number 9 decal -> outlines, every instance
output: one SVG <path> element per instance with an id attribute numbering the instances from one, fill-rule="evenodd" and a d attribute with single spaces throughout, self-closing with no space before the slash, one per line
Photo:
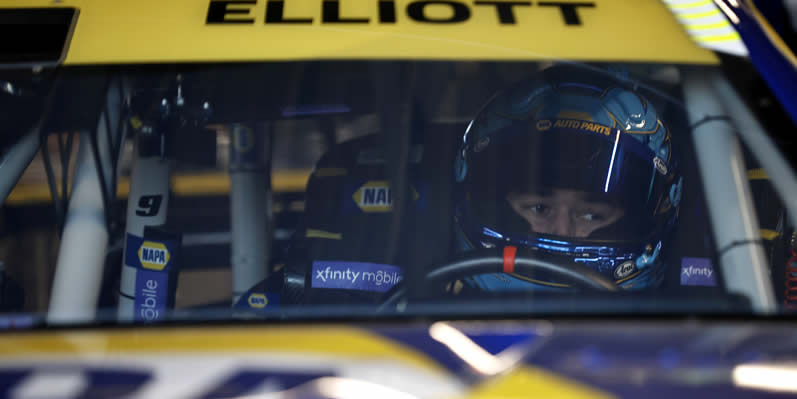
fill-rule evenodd
<path id="1" fill-rule="evenodd" d="M 140 197 L 138 204 L 138 208 L 135 213 L 139 216 L 148 217 L 156 216 L 159 212 L 163 197 L 162 195 L 149 195 Z"/>

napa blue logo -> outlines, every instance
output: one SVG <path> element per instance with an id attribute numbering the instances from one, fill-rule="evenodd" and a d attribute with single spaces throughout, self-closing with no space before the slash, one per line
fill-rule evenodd
<path id="1" fill-rule="evenodd" d="M 551 120 L 541 120 L 537 122 L 536 126 L 537 130 L 541 131 L 545 131 L 549 130 L 552 126 L 552 124 Z"/>
<path id="2" fill-rule="evenodd" d="M 161 271 L 165 268 L 169 261 L 171 256 L 166 246 L 162 243 L 150 241 L 144 241 L 137 252 L 139 260 L 143 268 L 157 271 Z"/>
<path id="3" fill-rule="evenodd" d="M 265 294 L 258 293 L 253 293 L 248 297 L 247 301 L 251 308 L 261 309 L 264 308 L 268 305 L 268 300 Z"/>
<path id="4" fill-rule="evenodd" d="M 387 181 L 368 181 L 353 193 L 352 197 L 356 205 L 364 212 L 389 212 L 392 208 L 392 191 Z M 419 196 L 418 192 L 412 187 L 413 200 L 417 200 Z"/>

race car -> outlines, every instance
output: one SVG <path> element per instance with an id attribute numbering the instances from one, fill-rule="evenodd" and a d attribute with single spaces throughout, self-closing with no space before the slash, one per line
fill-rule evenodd
<path id="1" fill-rule="evenodd" d="M 797 299 L 794 233 L 797 191 L 790 133 L 797 118 L 795 55 L 753 2 L 736 0 L 536 1 L 383 0 L 373 2 L 289 0 L 58 1 L 0 0 L 0 30 L 7 43 L 0 48 L 1 139 L 0 196 L 3 200 L 1 292 L 0 397 L 16 397 L 503 397 L 776 396 L 796 392 L 791 307 Z"/>

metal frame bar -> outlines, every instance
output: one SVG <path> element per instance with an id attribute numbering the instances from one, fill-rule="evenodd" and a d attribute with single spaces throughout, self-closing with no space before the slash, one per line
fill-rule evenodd
<path id="1" fill-rule="evenodd" d="M 230 161 L 229 171 L 231 186 L 230 190 L 231 254 L 232 284 L 232 300 L 233 304 L 256 283 L 267 277 L 271 243 L 271 186 L 270 182 L 271 134 L 267 125 L 258 125 L 256 130 L 236 123 L 231 130 Z"/>
<path id="2" fill-rule="evenodd" d="M 102 281 L 107 248 L 110 236 L 107 211 L 109 203 L 107 188 L 115 179 L 111 177 L 118 172 L 112 168 L 117 163 L 111 160 L 120 154 L 113 152 L 112 142 L 121 142 L 122 129 L 108 131 L 110 124 L 104 122 L 105 118 L 120 117 L 125 89 L 121 81 L 117 85 L 109 84 L 106 93 L 106 103 L 99 116 L 95 131 L 81 131 L 76 167 L 64 223 L 47 318 L 50 323 L 89 321 L 94 319 Z M 62 187 L 64 196 L 68 187 Z M 99 149 L 112 149 L 105 153 Z"/>
<path id="3" fill-rule="evenodd" d="M 700 69 L 687 69 L 684 74 L 684 88 L 688 115 L 693 128 L 692 133 L 706 196 L 709 204 L 708 208 L 718 251 L 718 257 L 723 273 L 725 285 L 730 292 L 743 294 L 749 298 L 755 312 L 773 313 L 778 309 L 761 241 L 759 226 L 747 177 L 747 173 L 742 153 L 727 112 L 718 100 L 718 94 L 712 84 L 718 79 L 717 72 Z"/>
<path id="4" fill-rule="evenodd" d="M 40 146 L 40 124 L 37 124 L 24 136 L 20 139 L 0 157 L 0 206 L 4 203 L 10 193 L 34 158 Z"/>
<path id="5" fill-rule="evenodd" d="M 729 112 L 728 115 L 737 127 L 736 131 L 741 139 L 765 170 L 773 183 L 773 188 L 780 197 L 785 207 L 788 211 L 788 215 L 793 226 L 797 226 L 797 177 L 788 161 L 781 155 L 773 141 L 744 102 L 724 77 L 715 73 L 711 78 L 711 83 L 720 101 Z"/>

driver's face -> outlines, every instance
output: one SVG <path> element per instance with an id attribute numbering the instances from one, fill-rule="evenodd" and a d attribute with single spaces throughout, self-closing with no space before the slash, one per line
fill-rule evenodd
<path id="1" fill-rule="evenodd" d="M 512 192 L 507 195 L 507 199 L 513 210 L 525 219 L 530 225 L 533 232 L 567 237 L 582 238 L 587 237 L 595 230 L 608 226 L 617 221 L 623 216 L 624 212 L 620 207 L 591 198 L 587 193 L 579 191 L 562 189 L 551 189 L 538 193 L 526 192 L 522 193 Z"/>

